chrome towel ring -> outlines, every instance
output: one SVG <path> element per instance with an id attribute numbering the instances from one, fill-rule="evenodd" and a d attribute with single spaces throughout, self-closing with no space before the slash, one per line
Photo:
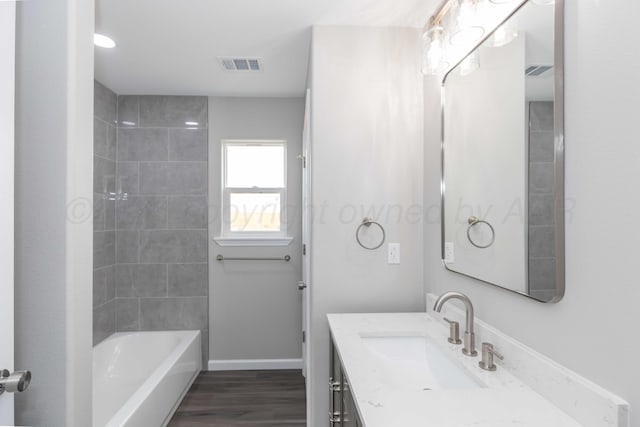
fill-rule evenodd
<path id="1" fill-rule="evenodd" d="M 381 247 L 385 241 L 386 235 L 384 228 L 381 224 L 375 221 L 371 218 L 364 218 L 361 223 L 358 227 L 356 231 L 356 239 L 358 244 L 363 248 L 369 250 L 373 250 L 377 249 Z M 382 234 L 382 238 L 379 244 L 375 246 L 370 247 L 363 244 L 361 240 L 359 234 L 363 227 L 369 227 L 373 224 L 380 228 Z"/>
<path id="2" fill-rule="evenodd" d="M 468 220 L 467 237 L 470 243 L 474 246 L 481 249 L 487 248 L 491 246 L 495 241 L 495 231 L 493 227 L 490 223 L 485 220 L 482 220 L 474 216 L 470 216 Z M 473 241 L 470 234 L 472 228 L 477 225 L 483 223 L 487 225 L 491 231 L 491 239 L 489 243 L 485 245 L 480 245 Z"/>

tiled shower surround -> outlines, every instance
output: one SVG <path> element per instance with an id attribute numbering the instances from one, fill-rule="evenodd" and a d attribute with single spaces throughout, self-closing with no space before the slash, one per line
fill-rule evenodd
<path id="1" fill-rule="evenodd" d="M 115 192 L 116 158 L 117 95 L 99 83 L 95 81 L 94 88 L 94 203 L 93 211 L 94 241 L 93 304 L 93 338 L 94 344 L 101 341 L 115 331 L 115 293 L 116 259 L 115 200 L 108 200 L 106 193 Z"/>
<path id="2" fill-rule="evenodd" d="M 201 329 L 205 361 L 207 357 L 208 318 L 207 227 L 208 216 L 207 189 L 208 118 L 206 97 L 169 96 L 117 96 L 116 176 L 115 229 L 114 331 L 136 331 Z"/>
<path id="3" fill-rule="evenodd" d="M 550 299 L 555 293 L 555 273 L 556 269 L 554 231 L 554 129 L 553 102 L 545 102 L 537 101 L 529 103 L 529 229 L 529 292 L 532 296 L 545 300 Z"/>

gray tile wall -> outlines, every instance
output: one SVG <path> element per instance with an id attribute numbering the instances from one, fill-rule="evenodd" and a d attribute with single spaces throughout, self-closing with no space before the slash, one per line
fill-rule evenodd
<path id="1" fill-rule="evenodd" d="M 117 264 L 115 275 L 115 330 L 124 331 L 200 329 L 203 335 L 204 359 L 208 360 L 208 285 L 207 222 L 208 215 L 207 188 L 208 118 L 206 97 L 167 96 L 127 96 L 118 96 L 117 121 L 117 175 L 122 181 L 122 190 L 128 194 L 127 200 L 117 200 L 115 207 L 115 260 Z"/>
<path id="2" fill-rule="evenodd" d="M 94 205 L 93 213 L 94 239 L 93 312 L 93 340 L 95 344 L 101 341 L 115 331 L 116 259 L 116 203 L 106 194 L 115 191 L 116 162 L 116 132 L 117 98 L 115 93 L 96 81 L 94 85 Z"/>
<path id="3" fill-rule="evenodd" d="M 554 223 L 553 210 L 554 158 L 554 135 L 553 102 L 529 102 L 529 109 L 529 234 L 529 291 L 532 296 L 545 300 L 549 299 L 554 295 L 555 283 Z"/>

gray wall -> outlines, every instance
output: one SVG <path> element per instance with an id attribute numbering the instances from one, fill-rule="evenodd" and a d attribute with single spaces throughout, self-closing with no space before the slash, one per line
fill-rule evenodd
<path id="1" fill-rule="evenodd" d="M 422 222 L 423 169 L 423 125 L 422 79 L 420 73 L 420 33 L 415 29 L 340 27 L 314 27 L 312 48 L 311 109 L 312 149 L 311 163 L 313 208 L 310 290 L 312 294 L 311 321 L 311 420 L 314 427 L 328 426 L 328 348 L 329 338 L 326 314 L 334 312 L 396 312 L 424 310 Z M 387 244 L 375 252 L 358 247 L 355 238 L 355 230 L 365 216 L 372 216 L 386 228 L 387 242 L 401 243 L 401 265 L 387 265 Z"/>
<path id="2" fill-rule="evenodd" d="M 640 3 L 621 0 L 602 2 L 567 0 L 566 4 L 565 81 L 566 209 L 566 295 L 558 304 L 542 304 L 444 270 L 440 260 L 440 223 L 427 218 L 425 232 L 425 277 L 427 291 L 437 294 L 457 289 L 469 295 L 475 306 L 477 316 L 529 346 L 629 401 L 632 409 L 631 425 L 640 426 L 640 388 L 637 383 L 639 343 L 633 339 L 634 329 L 640 322 L 638 275 L 636 269 L 640 229 L 637 225 L 637 212 L 640 207 L 640 197 L 635 184 L 640 181 L 640 146 L 637 142 L 637 115 L 640 92 L 636 71 L 640 65 L 640 56 L 631 54 L 626 40 L 639 40 L 640 31 L 635 18 L 640 15 Z M 425 82 L 425 205 L 438 207 L 439 203 L 439 111 L 440 99 L 438 78 L 427 78 Z M 608 31 L 614 25 L 617 32 Z"/>
<path id="3" fill-rule="evenodd" d="M 115 227 L 116 231 L 115 326 L 116 331 L 138 331 L 200 329 L 203 337 L 203 358 L 207 358 L 208 317 L 207 254 L 207 148 L 208 118 L 206 97 L 167 96 L 118 96 L 117 152 L 117 176 L 127 197 L 116 201 Z M 184 122 L 197 122 L 197 126 Z"/>
<path id="4" fill-rule="evenodd" d="M 93 208 L 94 251 L 93 256 L 93 341 L 94 345 L 115 332 L 115 293 L 116 259 L 115 200 L 109 193 L 115 192 L 116 162 L 116 148 L 117 94 L 95 80 L 94 87 L 94 132 L 93 143 L 94 161 L 93 189 L 94 193 Z"/>
<path id="5" fill-rule="evenodd" d="M 301 145 L 304 108 L 304 98 L 233 98 L 213 97 L 209 99 L 210 111 L 210 137 L 209 141 L 210 163 L 210 251 L 212 260 L 219 253 L 226 256 L 277 257 L 290 254 L 292 258 L 291 262 L 212 262 L 210 276 L 210 327 L 211 335 L 210 352 L 212 360 L 265 359 L 296 359 L 301 357 L 301 295 L 297 288 L 297 282 L 301 277 L 301 164 L 297 157 L 301 152 Z M 288 247 L 221 247 L 212 240 L 221 233 L 221 139 L 287 139 L 287 175 L 288 235 L 294 239 Z"/>
<path id="6" fill-rule="evenodd" d="M 15 368 L 32 370 L 33 380 L 27 392 L 16 394 L 16 425 L 85 427 L 91 424 L 91 359 L 92 204 L 93 42 L 94 3 L 79 0 L 17 1 L 16 89 L 15 260 Z"/>
<path id="7" fill-rule="evenodd" d="M 556 268 L 554 242 L 554 199 L 553 194 L 554 172 L 554 133 L 553 102 L 534 101 L 529 103 L 529 127 L 528 138 L 529 142 L 528 159 L 529 170 L 528 175 L 528 230 L 529 234 L 528 275 L 529 294 L 542 300 L 549 300 L 555 295 L 555 274 Z"/>

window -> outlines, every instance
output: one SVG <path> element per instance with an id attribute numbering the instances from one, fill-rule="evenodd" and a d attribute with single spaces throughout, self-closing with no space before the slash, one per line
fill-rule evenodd
<path id="1" fill-rule="evenodd" d="M 222 202 L 223 212 L 223 237 L 251 237 L 255 238 L 284 237 L 286 230 L 286 141 L 232 141 L 226 140 L 222 142 L 223 180 Z"/>

